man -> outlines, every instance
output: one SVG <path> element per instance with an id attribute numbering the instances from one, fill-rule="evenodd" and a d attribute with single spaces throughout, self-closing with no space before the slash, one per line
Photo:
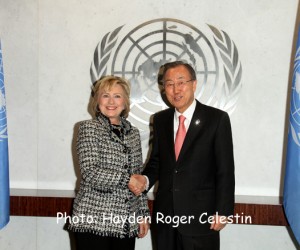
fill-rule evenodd
<path id="1" fill-rule="evenodd" d="M 157 234 L 157 250 L 164 250 L 209 250 L 219 250 L 219 232 L 226 224 L 226 217 L 233 214 L 234 206 L 234 164 L 231 125 L 228 114 L 220 110 L 202 104 L 195 99 L 194 95 L 197 83 L 195 71 L 190 65 L 180 61 L 165 64 L 162 68 L 163 85 L 167 99 L 173 107 L 156 113 L 153 120 L 153 145 L 150 158 L 142 175 L 132 175 L 128 186 L 137 196 L 143 191 L 147 181 L 150 189 L 158 179 L 159 185 L 154 203 L 153 220 Z"/>

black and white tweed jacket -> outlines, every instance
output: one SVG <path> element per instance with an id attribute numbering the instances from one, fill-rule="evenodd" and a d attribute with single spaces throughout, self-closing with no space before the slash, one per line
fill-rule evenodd
<path id="1" fill-rule="evenodd" d="M 90 232 L 104 236 L 110 236 L 122 238 L 126 236 L 135 237 L 138 233 L 138 225 L 137 220 L 149 215 L 149 211 L 147 203 L 147 197 L 143 194 L 137 197 L 127 187 L 131 174 L 140 174 L 142 170 L 142 152 L 139 132 L 137 128 L 131 126 L 130 122 L 123 118 L 121 120 L 121 130 L 122 138 L 119 138 L 112 130 L 112 126 L 108 118 L 101 114 L 95 119 L 81 122 L 77 139 L 77 153 L 79 157 L 79 162 L 81 174 L 81 178 L 80 187 L 74 201 L 72 216 L 68 227 L 71 231 L 80 232 Z"/>

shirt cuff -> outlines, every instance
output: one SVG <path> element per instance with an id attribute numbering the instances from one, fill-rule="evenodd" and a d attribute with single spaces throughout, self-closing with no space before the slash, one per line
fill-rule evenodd
<path id="1" fill-rule="evenodd" d="M 149 187 L 149 179 L 146 175 L 142 175 L 146 178 L 146 183 L 145 190 L 148 191 Z"/>

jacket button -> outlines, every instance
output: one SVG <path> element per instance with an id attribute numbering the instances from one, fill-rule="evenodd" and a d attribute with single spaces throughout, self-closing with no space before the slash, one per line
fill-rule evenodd
<path id="1" fill-rule="evenodd" d="M 177 170 L 175 170 L 174 173 L 176 174 L 180 171 Z"/>
<path id="2" fill-rule="evenodd" d="M 127 149 L 126 147 L 123 151 L 123 153 L 127 153 Z"/>
<path id="3" fill-rule="evenodd" d="M 127 163 L 125 166 L 124 164 L 124 168 L 127 169 L 128 167 Z"/>

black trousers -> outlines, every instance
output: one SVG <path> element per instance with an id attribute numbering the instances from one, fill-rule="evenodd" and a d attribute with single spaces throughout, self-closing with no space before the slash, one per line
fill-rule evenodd
<path id="1" fill-rule="evenodd" d="M 177 229 L 170 226 L 165 225 L 165 226 L 154 227 L 153 231 L 154 237 L 154 243 L 156 246 L 156 250 L 220 250 L 220 237 L 219 232 L 212 231 L 211 234 L 196 236 L 189 236 L 181 234 Z"/>
<path id="2" fill-rule="evenodd" d="M 119 249 L 126 250 L 134 250 L 135 246 L 135 239 L 134 237 L 130 238 L 122 238 L 122 239 L 115 237 L 100 236 L 95 234 L 89 233 L 75 233 L 76 249 L 77 250 L 121 250 Z"/>

